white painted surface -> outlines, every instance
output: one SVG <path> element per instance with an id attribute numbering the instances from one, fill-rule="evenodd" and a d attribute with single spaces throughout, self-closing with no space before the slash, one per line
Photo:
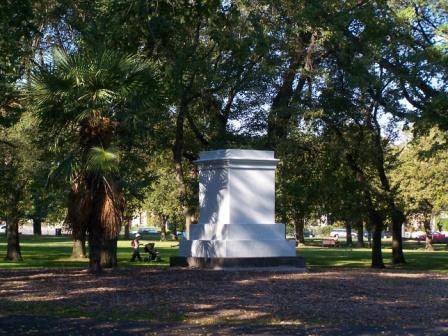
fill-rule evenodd
<path id="1" fill-rule="evenodd" d="M 248 240 L 281 240 L 285 238 L 285 226 L 282 224 L 225 224 L 221 226 L 210 224 L 196 224 L 190 226 L 190 234 L 189 238 L 192 240 Z"/>
<path id="2" fill-rule="evenodd" d="M 295 241 L 289 241 L 285 239 L 285 224 L 275 224 L 275 170 L 278 160 L 274 158 L 274 152 L 253 150 L 228 149 L 202 152 L 197 162 L 199 169 L 199 193 L 200 211 L 199 224 L 191 225 L 187 240 L 182 240 L 180 246 L 180 255 L 198 257 L 258 257 L 295 256 Z"/>
<path id="3" fill-rule="evenodd" d="M 180 250 L 180 256 L 199 257 L 205 257 L 210 258 L 217 257 L 226 258 L 243 257 L 268 257 L 291 256 L 295 256 L 295 240 L 288 240 L 285 239 L 281 240 L 185 240 L 181 241 Z"/>
<path id="4" fill-rule="evenodd" d="M 231 193 L 229 213 L 230 223 L 241 224 L 253 223 L 262 224 L 268 224 L 275 223 L 275 166 L 272 166 L 272 169 L 239 169 L 231 168 L 229 174 L 229 189 Z"/>
<path id="5" fill-rule="evenodd" d="M 199 224 L 269 224 L 274 223 L 275 211 L 275 170 L 278 160 L 274 158 L 274 153 L 270 151 L 244 150 L 232 150 L 203 151 L 196 162 L 199 167 L 199 193 L 200 209 Z"/>
<path id="6" fill-rule="evenodd" d="M 222 224 L 229 223 L 229 197 L 228 168 L 218 167 L 215 169 L 205 169 L 207 170 L 200 169 L 199 174 L 199 194 L 200 212 L 199 223 Z"/>

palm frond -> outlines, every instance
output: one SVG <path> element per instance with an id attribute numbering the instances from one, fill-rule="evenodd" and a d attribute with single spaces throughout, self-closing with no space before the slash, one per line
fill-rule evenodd
<path id="1" fill-rule="evenodd" d="M 95 147 L 91 148 L 87 162 L 87 168 L 88 170 L 100 173 L 111 173 L 117 171 L 119 167 L 119 156 L 118 152 L 114 149 L 109 149 L 107 150 L 101 147 Z"/>
<path id="2" fill-rule="evenodd" d="M 60 161 L 53 164 L 48 175 L 47 180 L 47 187 L 54 184 L 58 184 L 60 180 L 68 180 L 72 176 L 73 176 L 76 171 L 79 170 L 79 162 L 75 153 L 70 153 Z"/>

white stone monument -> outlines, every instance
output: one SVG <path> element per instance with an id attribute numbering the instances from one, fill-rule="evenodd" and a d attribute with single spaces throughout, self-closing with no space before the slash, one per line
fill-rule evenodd
<path id="1" fill-rule="evenodd" d="M 279 160 L 274 158 L 274 151 L 228 149 L 202 152 L 196 163 L 199 169 L 199 191 L 200 213 L 198 224 L 192 224 L 184 239 L 180 243 L 180 258 L 217 259 L 272 258 L 279 258 L 284 261 L 286 257 L 296 257 L 295 240 L 286 240 L 285 235 L 285 225 L 275 223 L 275 169 Z M 302 257 L 300 265 L 304 267 L 304 261 Z M 291 264 L 297 265 L 297 260 Z"/>

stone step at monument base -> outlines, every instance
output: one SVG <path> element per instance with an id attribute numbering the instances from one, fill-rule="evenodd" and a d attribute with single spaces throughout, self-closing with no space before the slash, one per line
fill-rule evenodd
<path id="1" fill-rule="evenodd" d="M 170 267 L 185 267 L 207 269 L 236 269 L 234 270 L 245 269 L 251 270 L 256 269 L 261 271 L 264 270 L 283 270 L 306 271 L 306 266 L 305 259 L 299 256 L 283 257 L 261 257 L 243 258 L 239 257 L 231 258 L 211 258 L 185 257 L 178 256 L 170 258 Z"/>
<path id="2" fill-rule="evenodd" d="M 194 224 L 189 227 L 189 239 L 194 240 L 285 240 L 285 225 L 281 223 L 274 223 L 270 224 Z"/>
<path id="3" fill-rule="evenodd" d="M 295 244 L 295 240 L 287 240 L 283 238 L 282 239 L 260 240 L 180 240 L 179 255 L 185 257 L 214 258 L 234 258 L 239 257 L 243 258 L 264 257 L 292 257 L 296 256 Z"/>

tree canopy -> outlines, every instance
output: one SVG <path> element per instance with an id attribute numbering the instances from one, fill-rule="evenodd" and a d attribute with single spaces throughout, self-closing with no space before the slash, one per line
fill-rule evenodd
<path id="1" fill-rule="evenodd" d="M 5 33 L 0 36 L 0 119 L 2 170 L 1 216 L 14 207 L 5 201 L 16 195 L 15 204 L 27 204 L 27 211 L 15 211 L 16 222 L 31 216 L 35 221 L 45 220 L 51 209 L 64 213 L 76 240 L 83 241 L 89 232 L 90 245 L 112 251 L 122 222 L 139 208 L 148 208 L 164 218 L 184 219 L 186 228 L 197 221 L 197 171 L 193 162 L 203 150 L 237 147 L 274 150 L 281 161 L 277 177 L 277 216 L 302 232 L 307 220 L 325 215 L 350 225 L 363 226 L 373 230 L 372 267 L 384 267 L 381 251 L 381 233 L 388 225 L 392 232 L 393 264 L 404 263 L 401 228 L 413 201 L 432 203 L 435 211 L 443 209 L 443 165 L 445 161 L 448 100 L 447 82 L 448 70 L 448 7 L 440 0 L 402 1 L 273 1 L 269 0 L 209 1 L 111 1 L 46 0 L 13 2 L 8 0 L 0 5 L 0 26 Z M 433 135 L 437 126 L 441 149 L 418 154 Z M 25 177 L 30 189 L 22 195 L 15 193 L 11 180 Z M 399 154 L 396 147 L 403 142 L 403 128 L 412 129 L 414 138 Z M 30 127 L 34 138 L 29 142 L 20 130 L 26 120 L 36 120 Z M 92 268 L 99 268 L 101 254 L 91 251 Z M 431 166 L 426 175 L 414 176 L 425 164 Z M 22 142 L 25 155 L 12 149 Z M 45 197 L 47 189 L 59 197 Z M 113 256 L 104 265 L 114 265 Z"/>

